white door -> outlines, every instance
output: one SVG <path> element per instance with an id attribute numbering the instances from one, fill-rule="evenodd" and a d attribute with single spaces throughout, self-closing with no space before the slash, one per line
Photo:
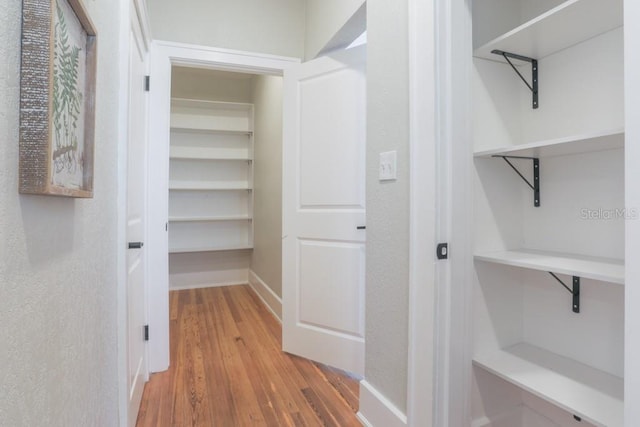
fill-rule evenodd
<path id="1" fill-rule="evenodd" d="M 127 272 L 128 384 L 129 400 L 128 415 L 129 427 L 135 425 L 144 386 L 148 378 L 144 327 L 146 317 L 144 247 L 145 226 L 144 221 L 145 206 L 146 146 L 146 126 L 147 110 L 145 86 L 145 72 L 147 52 L 136 18 L 135 11 L 132 5 L 132 28 L 130 34 L 129 99 L 129 126 L 127 176 Z"/>
<path id="2" fill-rule="evenodd" d="M 365 45 L 354 48 L 294 66 L 284 72 L 283 218 L 283 350 L 361 375 L 364 371 L 365 214 L 366 64 Z"/>

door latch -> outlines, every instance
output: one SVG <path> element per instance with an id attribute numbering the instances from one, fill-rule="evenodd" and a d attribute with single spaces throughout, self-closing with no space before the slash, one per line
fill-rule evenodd
<path id="1" fill-rule="evenodd" d="M 448 243 L 439 243 L 437 246 L 436 253 L 438 261 L 439 260 L 448 259 Z"/>

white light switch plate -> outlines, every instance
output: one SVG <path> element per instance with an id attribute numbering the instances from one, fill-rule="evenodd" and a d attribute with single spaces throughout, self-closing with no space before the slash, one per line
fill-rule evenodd
<path id="1" fill-rule="evenodd" d="M 379 181 L 396 180 L 396 165 L 397 151 L 390 151 L 388 152 L 384 152 L 379 154 Z"/>

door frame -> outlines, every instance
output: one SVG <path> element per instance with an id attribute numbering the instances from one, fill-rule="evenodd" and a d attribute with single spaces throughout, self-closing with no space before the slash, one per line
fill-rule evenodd
<path id="1" fill-rule="evenodd" d="M 168 185 L 171 84 L 171 66 L 177 66 L 268 75 L 283 75 L 285 69 L 300 62 L 299 58 L 279 56 L 174 42 L 153 40 L 151 48 L 150 73 L 151 77 L 149 135 L 150 140 L 148 178 L 149 186 L 148 197 L 148 264 L 155 267 L 149 271 L 149 283 L 153 284 L 148 293 L 150 334 L 149 349 L 149 372 L 159 372 L 168 369 L 170 363 L 169 354 L 169 299 L 168 264 L 168 235 L 166 231 L 168 220 Z"/>
<path id="2" fill-rule="evenodd" d="M 471 230 L 472 160 L 469 145 L 471 138 L 469 102 L 471 98 L 471 4 L 470 0 L 433 0 L 427 1 L 409 0 L 409 9 L 410 165 L 410 291 L 407 403 L 408 426 L 424 426 L 465 425 L 470 418 L 471 362 L 471 293 L 472 255 Z M 436 261 L 434 242 L 447 242 L 449 246 L 449 260 Z"/>
<path id="3" fill-rule="evenodd" d="M 117 222 L 117 241 L 120 245 L 117 249 L 117 337 L 118 349 L 117 353 L 119 425 L 127 427 L 129 420 L 128 359 L 128 349 L 127 250 L 127 173 L 129 126 L 129 91 L 130 79 L 129 60 L 131 26 L 136 23 L 139 27 L 146 52 L 150 54 L 151 40 L 151 34 L 149 21 L 147 13 L 146 0 L 120 0 L 120 27 L 119 42 L 120 58 L 119 79 L 121 83 L 119 94 L 119 134 L 117 167 L 118 171 Z M 148 279 L 148 263 L 145 255 L 144 287 L 147 298 L 149 294 Z M 145 318 L 148 313 L 148 297 L 145 309 Z M 144 190 L 148 195 L 148 184 Z M 147 134 L 147 149 L 149 139 Z M 148 71 L 149 61 L 146 62 Z M 145 218 L 149 214 L 145 212 Z"/>

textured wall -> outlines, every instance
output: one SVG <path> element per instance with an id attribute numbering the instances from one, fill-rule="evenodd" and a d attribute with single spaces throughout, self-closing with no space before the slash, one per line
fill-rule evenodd
<path id="1" fill-rule="evenodd" d="M 8 426 L 114 426 L 118 424 L 116 312 L 116 239 L 118 108 L 119 68 L 118 34 L 119 30 L 119 2 L 85 2 L 98 31 L 98 74 L 95 169 L 95 199 L 80 200 L 18 195 L 18 150 L 21 1 L 2 1 L 0 7 L 0 155 L 0 347 L 0 425 Z"/>
<path id="2" fill-rule="evenodd" d="M 302 57 L 304 52 L 304 34 L 305 0 L 235 0 L 231 1 L 213 0 L 154 0 L 149 2 L 149 8 L 153 37 L 157 39 L 225 48 L 295 57 Z"/>
<path id="3" fill-rule="evenodd" d="M 254 247 L 251 268 L 278 296 L 282 297 L 282 134 L 282 77 L 274 76 L 256 76 L 254 79 L 253 100 L 255 108 L 254 173 Z"/>
<path id="4" fill-rule="evenodd" d="M 367 124 L 367 239 L 366 310 L 366 348 L 365 379 L 402 411 L 406 409 L 408 327 L 409 239 L 409 159 L 408 24 L 407 3 L 384 0 L 368 0 L 367 5 Z M 379 152 L 397 150 L 398 181 L 382 183 L 378 180 Z"/>

